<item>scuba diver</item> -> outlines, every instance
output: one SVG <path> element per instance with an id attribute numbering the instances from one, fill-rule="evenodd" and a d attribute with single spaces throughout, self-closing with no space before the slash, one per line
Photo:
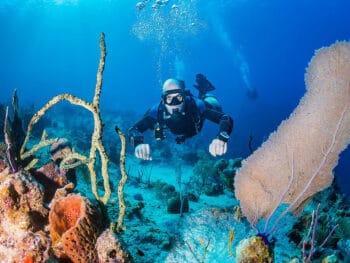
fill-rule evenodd
<path id="1" fill-rule="evenodd" d="M 194 136 L 200 132 L 206 119 L 218 124 L 219 128 L 218 133 L 209 146 L 209 151 L 212 156 L 219 156 L 225 154 L 227 150 L 227 144 L 230 135 L 233 129 L 233 119 L 222 111 L 222 107 L 214 96 L 208 93 L 216 88 L 201 74 L 197 74 L 195 88 L 199 90 L 198 98 L 194 97 L 189 90 L 186 90 L 184 81 L 177 79 L 169 79 L 164 82 L 162 89 L 162 100 L 147 111 L 142 119 L 129 129 L 129 138 L 130 142 L 135 148 L 135 157 L 146 160 L 152 160 L 150 146 L 144 140 L 142 133 L 148 130 L 154 130 L 154 135 L 157 140 L 163 140 L 165 137 L 164 131 L 168 130 L 176 136 L 175 141 L 179 144 L 183 143 L 186 139 Z"/>

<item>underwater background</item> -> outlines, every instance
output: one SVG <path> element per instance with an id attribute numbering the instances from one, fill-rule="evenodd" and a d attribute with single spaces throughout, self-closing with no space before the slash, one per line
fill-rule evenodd
<path id="1" fill-rule="evenodd" d="M 254 150 L 258 148 L 298 104 L 305 91 L 304 76 L 306 68 L 316 49 L 341 41 L 350 39 L 350 2 L 346 0 L 296 0 L 292 1 L 220 0 L 184 0 L 146 1 L 144 8 L 137 8 L 138 1 L 128 0 L 2 0 L 0 4 L 0 104 L 10 105 L 13 92 L 16 88 L 21 106 L 39 109 L 56 94 L 69 93 L 89 101 L 93 99 L 99 55 L 98 44 L 101 31 L 105 34 L 107 53 L 100 104 L 104 126 L 104 137 L 110 157 L 117 169 L 119 145 L 118 137 L 114 130 L 114 125 L 119 125 L 125 132 L 151 106 L 159 101 L 161 86 L 166 79 L 172 77 L 183 79 L 187 87 L 196 95 L 196 90 L 192 87 L 197 73 L 203 73 L 217 89 L 213 92 L 225 110 L 235 121 L 235 127 L 228 145 L 228 153 L 222 158 L 234 160 L 247 157 L 251 153 L 250 142 Z M 172 215 L 162 208 L 164 204 L 153 199 L 166 199 L 158 196 L 162 178 L 167 174 L 168 184 L 179 184 L 175 175 L 169 175 L 164 169 L 179 169 L 190 178 L 193 166 L 200 165 L 189 162 L 180 167 L 171 155 L 159 154 L 159 161 L 151 166 L 135 159 L 128 144 L 127 166 L 136 179 L 126 190 L 126 196 L 139 201 L 140 188 L 145 203 L 149 202 L 146 195 L 154 201 L 154 207 L 149 211 L 137 206 L 133 208 L 138 221 L 134 222 L 133 216 L 127 218 L 126 226 L 142 228 L 142 220 L 152 217 L 152 213 L 164 218 L 156 224 L 168 228 L 170 235 L 178 235 L 177 230 L 173 230 Z M 125 234 L 125 242 L 131 246 L 138 242 L 145 244 L 157 244 L 155 248 L 147 245 L 130 248 L 137 262 L 201 262 L 192 251 L 178 255 L 173 250 L 172 244 L 157 243 L 163 236 L 160 230 L 159 237 L 148 236 L 140 241 L 130 233 Z M 67 106 L 56 110 L 60 115 L 49 131 L 67 137 L 63 130 L 69 128 L 72 134 L 70 139 L 75 138 L 83 151 L 90 147 L 90 138 L 85 136 L 84 131 L 92 132 L 93 124 L 89 115 Z M 226 242 L 231 226 L 214 220 L 208 211 L 202 213 L 202 217 L 189 215 L 187 225 L 201 225 L 192 234 L 208 233 L 220 244 L 220 235 Z M 341 155 L 335 174 L 339 192 L 350 198 L 350 149 L 346 149 Z M 194 147 L 206 152 L 210 141 L 216 136 L 217 126 L 207 122 Z M 237 200 L 232 200 L 226 195 L 209 200 L 202 196 L 201 203 L 192 204 L 191 209 L 198 211 L 206 206 L 237 205 Z M 234 262 L 233 256 L 227 258 L 218 256 L 213 250 L 203 257 L 204 262 Z M 171 151 L 190 154 L 189 149 L 183 150 L 170 139 L 163 142 Z M 78 178 L 78 190 L 89 196 L 90 187 L 87 179 Z M 191 156 L 211 164 L 221 158 Z M 244 237 L 248 227 L 242 223 L 242 230 L 236 230 L 236 236 Z M 149 191 L 146 178 L 152 173 L 153 191 Z M 279 250 L 291 250 L 296 255 L 296 245 L 291 247 L 285 244 Z M 197 245 L 203 255 L 204 241 L 198 241 Z M 218 224 L 218 232 L 211 232 L 213 224 Z M 286 262 L 287 256 L 283 256 L 275 262 Z M 222 245 L 221 250 L 227 252 L 227 245 Z M 233 214 L 229 213 L 227 220 L 233 220 Z M 109 213 L 113 214 L 113 207 L 111 203 Z M 142 209 L 146 212 L 142 215 L 137 214 Z M 118 181 L 114 178 L 115 189 Z M 281 231 L 279 235 L 283 236 L 286 232 Z"/>

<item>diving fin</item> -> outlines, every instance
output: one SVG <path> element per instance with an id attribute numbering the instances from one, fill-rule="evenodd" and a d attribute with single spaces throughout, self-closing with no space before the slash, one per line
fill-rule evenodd
<path id="1" fill-rule="evenodd" d="M 203 74 L 199 73 L 196 76 L 196 80 L 195 80 L 197 84 L 193 85 L 199 92 L 199 94 L 205 94 L 210 91 L 215 90 L 215 88 L 212 84 Z"/>

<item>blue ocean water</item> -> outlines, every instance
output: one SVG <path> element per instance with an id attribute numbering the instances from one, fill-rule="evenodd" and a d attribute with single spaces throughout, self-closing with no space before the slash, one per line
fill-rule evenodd
<path id="1" fill-rule="evenodd" d="M 1 88 L 0 101 L 8 101 L 16 88 L 22 102 L 33 102 L 39 107 L 55 95 L 65 92 L 90 100 L 93 95 L 99 55 L 98 42 L 100 31 L 105 33 L 108 52 L 100 107 L 108 109 L 130 109 L 141 113 L 158 100 L 161 83 L 170 76 L 185 79 L 188 89 L 194 84 L 194 75 L 199 72 L 204 73 L 216 87 L 215 95 L 220 99 L 225 111 L 235 119 L 235 131 L 229 145 L 229 155 L 246 157 L 248 153 L 248 137 L 252 135 L 254 148 L 259 146 L 283 119 L 287 118 L 305 92 L 304 79 L 305 69 L 315 50 L 339 40 L 350 40 L 350 18 L 348 13 L 350 2 L 346 0 L 322 1 L 311 0 L 281 1 L 276 0 L 266 1 L 240 0 L 172 1 L 158 9 L 151 8 L 155 1 L 150 1 L 141 11 L 136 8 L 137 1 L 21 0 L 5 0 L 0 3 L 0 26 L 1 30 L 0 53 L 0 84 Z M 348 178 L 349 149 L 343 154 L 336 171 L 345 191 L 350 192 L 350 184 Z M 215 129 L 209 125 L 204 132 L 211 136 Z"/>
<path id="2" fill-rule="evenodd" d="M 307 65 L 316 50 L 342 40 L 350 41 L 350 0 L 303 0 L 285 1 L 271 0 L 267 1 L 247 0 L 170 0 L 161 6 L 154 6 L 157 1 L 149 0 L 141 11 L 137 7 L 138 0 L 2 0 L 0 4 L 0 103 L 9 104 L 13 91 L 17 89 L 21 105 L 34 103 L 36 108 L 40 108 L 56 94 L 70 93 L 88 101 L 92 101 L 96 80 L 96 72 L 99 60 L 99 37 L 101 32 L 105 32 L 107 49 L 106 66 L 103 77 L 103 88 L 100 105 L 103 111 L 134 111 L 140 116 L 152 105 L 160 100 L 161 83 L 171 76 L 185 80 L 187 88 L 196 93 L 193 86 L 196 73 L 203 73 L 216 87 L 214 93 L 219 99 L 225 111 L 235 119 L 235 126 L 225 158 L 247 157 L 250 153 L 249 140 L 253 138 L 252 145 L 254 151 L 294 109 L 305 92 L 304 76 Z M 350 197 L 350 148 L 342 154 L 335 172 L 336 179 L 344 192 Z M 217 131 L 216 125 L 206 123 L 202 133 L 209 143 Z M 197 219 L 195 213 L 193 225 L 208 227 L 205 217 Z M 203 150 L 207 150 L 207 144 L 203 144 Z M 196 219 L 203 221 L 201 226 Z M 127 123 L 131 120 L 120 120 Z"/>

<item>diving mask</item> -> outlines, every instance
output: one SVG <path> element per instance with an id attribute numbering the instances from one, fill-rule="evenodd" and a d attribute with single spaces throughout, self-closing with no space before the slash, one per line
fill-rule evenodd
<path id="1" fill-rule="evenodd" d="M 184 98 L 184 93 L 182 89 L 175 89 L 173 90 L 167 91 L 166 93 L 162 95 L 164 102 L 166 105 L 175 106 L 182 104 L 184 102 L 185 96 Z"/>

